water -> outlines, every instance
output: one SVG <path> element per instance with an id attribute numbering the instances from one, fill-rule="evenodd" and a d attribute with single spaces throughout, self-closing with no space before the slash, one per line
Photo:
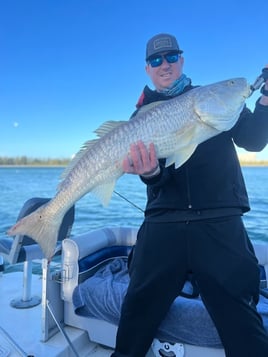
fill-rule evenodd
<path id="1" fill-rule="evenodd" d="M 63 169 L 58 167 L 48 168 L 36 168 L 28 167 L 18 168 L 14 167 L 8 168 L 0 167 L 0 191 L 1 195 L 0 206 L 0 237 L 4 236 L 6 230 L 13 225 L 22 206 L 26 200 L 32 197 L 53 197 Z M 81 234 L 93 229 L 100 228 L 104 226 L 114 226 L 129 225 L 137 227 L 140 225 L 143 219 L 143 212 L 130 204 L 114 193 L 111 202 L 107 208 L 103 208 L 96 198 L 89 194 L 77 202 L 76 207 L 76 217 L 72 232 L 73 235 Z M 244 221 L 251 239 L 258 240 L 268 241 L 268 167 L 242 167 L 248 191 L 252 210 L 244 216 Z M 129 175 L 125 175 L 118 180 L 115 190 L 142 209 L 145 207 L 145 187 L 137 176 Z"/>
<path id="2" fill-rule="evenodd" d="M 251 207 L 251 211 L 247 213 L 244 217 L 244 221 L 250 237 L 253 240 L 262 240 L 268 242 L 268 166 L 262 166 L 260 167 L 244 167 L 242 168 L 248 192 Z"/>
<path id="3" fill-rule="evenodd" d="M 74 235 L 85 233 L 89 230 L 99 228 L 105 226 L 117 226 L 124 225 L 139 226 L 143 219 L 143 210 L 145 206 L 145 187 L 135 175 L 125 175 L 118 180 L 116 187 L 116 191 L 121 194 L 139 207 L 140 209 L 134 207 L 114 193 L 109 206 L 104 208 L 95 197 L 91 194 L 86 195 L 76 203 L 75 221 L 73 226 L 72 233 Z M 6 230 L 17 220 L 17 216 L 25 201 L 32 197 L 53 197 L 57 186 L 60 181 L 60 176 L 64 169 L 59 167 L 45 168 L 34 168 L 30 167 L 16 168 L 15 167 L 7 168 L 2 167 L 0 170 L 0 191 L 1 195 L 0 206 L 0 234 L 3 235 Z"/>

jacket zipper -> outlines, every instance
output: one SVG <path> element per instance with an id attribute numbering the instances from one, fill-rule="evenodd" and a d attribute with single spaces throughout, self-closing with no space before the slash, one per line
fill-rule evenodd
<path id="1" fill-rule="evenodd" d="M 186 168 L 186 180 L 187 194 L 188 204 L 188 208 L 190 209 L 192 208 L 191 199 L 190 187 L 189 178 L 189 171 L 187 166 Z"/>

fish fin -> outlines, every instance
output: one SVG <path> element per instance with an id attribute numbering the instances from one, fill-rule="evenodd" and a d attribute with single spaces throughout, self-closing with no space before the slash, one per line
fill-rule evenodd
<path id="1" fill-rule="evenodd" d="M 99 140 L 99 139 L 100 138 L 87 141 L 83 144 L 81 148 L 76 154 L 69 164 L 66 168 L 61 175 L 61 179 L 60 177 L 61 182 L 64 180 L 73 169 L 79 160 L 80 161 L 83 156 L 88 150 L 92 146 L 96 144 Z M 125 123 L 127 123 L 127 121 L 108 121 L 104 123 L 103 123 L 99 128 L 95 130 L 96 136 L 101 137 L 118 127 Z M 58 188 L 58 191 L 60 188 L 61 183 Z"/>
<path id="2" fill-rule="evenodd" d="M 178 153 L 173 153 L 173 154 L 169 156 L 166 158 L 165 167 L 168 167 L 175 163 L 176 159 L 176 157 Z"/>
<path id="3" fill-rule="evenodd" d="M 115 180 L 95 187 L 91 192 L 98 198 L 102 205 L 106 207 L 109 203 L 111 199 L 112 194 L 115 186 L 116 181 Z"/>
<path id="4" fill-rule="evenodd" d="M 73 169 L 79 160 L 80 161 L 83 156 L 91 146 L 95 145 L 98 141 L 100 139 L 94 139 L 92 140 L 86 141 L 82 146 L 80 150 L 76 153 L 74 157 L 64 170 L 61 175 L 60 178 L 60 183 L 57 189 L 59 191 L 61 187 L 61 184 L 63 181 Z"/>
<path id="5" fill-rule="evenodd" d="M 39 244 L 43 252 L 45 257 L 49 260 L 53 257 L 57 241 L 59 229 L 62 219 L 60 218 L 51 219 L 51 210 L 48 209 L 48 204 L 44 204 L 36 210 L 30 214 L 24 217 L 8 230 L 7 233 L 10 236 L 19 235 L 17 234 L 25 235 L 29 236 Z"/>
<path id="6" fill-rule="evenodd" d="M 146 112 L 156 107 L 166 101 L 164 100 L 161 101 L 153 102 L 146 105 L 144 105 L 139 109 L 137 114 L 145 113 Z"/>
<path id="7" fill-rule="evenodd" d="M 167 167 L 173 164 L 175 164 L 175 167 L 176 169 L 183 165 L 190 157 L 193 153 L 195 150 L 197 146 L 196 144 L 191 144 L 193 145 L 189 145 L 175 152 L 171 155 L 167 157 L 165 166 Z"/>
<path id="8" fill-rule="evenodd" d="M 128 122 L 126 121 L 106 121 L 98 128 L 94 131 L 98 137 L 101 137 L 105 135 L 114 129 L 122 125 L 123 124 Z"/>
<path id="9" fill-rule="evenodd" d="M 177 132 L 176 135 L 176 144 L 174 144 L 176 150 L 166 157 L 166 162 L 165 166 L 167 167 L 173 164 L 175 164 L 175 168 L 179 167 L 188 160 L 195 150 L 198 144 L 196 140 L 196 132 L 198 132 L 198 127 L 194 126 L 189 128 L 183 132 Z"/>

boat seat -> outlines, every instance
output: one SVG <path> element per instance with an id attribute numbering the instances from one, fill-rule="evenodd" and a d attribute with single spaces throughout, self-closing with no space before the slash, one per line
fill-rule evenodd
<path id="1" fill-rule="evenodd" d="M 41 302 L 41 298 L 37 297 L 31 296 L 31 285 L 32 265 L 32 261 L 38 259 L 43 259 L 44 255 L 39 245 L 31 238 L 25 235 L 17 235 L 13 238 L 9 237 L 0 238 L 0 254 L 4 260 L 6 262 L 12 265 L 20 263 L 23 263 L 23 292 L 21 298 L 12 300 L 11 305 L 16 308 L 28 308 L 36 305 Z M 73 224 L 75 211 L 73 205 L 66 214 L 60 228 L 58 238 L 58 242 L 55 255 L 61 254 L 61 241 L 66 238 L 68 238 Z M 17 221 L 33 212 L 35 210 L 42 205 L 48 202 L 50 198 L 33 197 L 25 202 L 18 216 Z"/>
<path id="2" fill-rule="evenodd" d="M 77 285 L 93 274 L 101 266 L 107 263 L 117 257 L 127 257 L 131 247 L 135 244 L 137 236 L 138 229 L 134 227 L 105 227 L 105 228 L 94 230 L 87 233 L 64 240 L 62 244 L 62 272 L 61 297 L 64 302 L 64 323 L 71 326 L 83 329 L 88 333 L 90 340 L 110 347 L 114 347 L 117 328 L 115 324 L 106 321 L 88 317 L 80 316 L 75 313 L 72 299 L 73 291 Z M 86 265 L 91 268 L 86 270 Z M 97 265 L 91 263 L 94 260 Z M 94 259 L 89 258 L 94 256 Z"/>
<path id="3" fill-rule="evenodd" d="M 127 227 L 115 228 L 117 227 L 110 227 L 88 232 L 80 236 L 76 236 L 71 239 L 64 240 L 62 244 L 62 257 L 61 296 L 64 301 L 64 323 L 71 326 L 83 329 L 88 333 L 90 340 L 113 348 L 115 345 L 117 326 L 116 320 L 108 319 L 106 314 L 104 318 L 96 318 L 88 316 L 81 311 L 76 314 L 73 299 L 73 293 L 76 287 L 94 275 L 101 267 L 104 276 L 109 279 L 107 274 L 108 270 L 102 269 L 103 266 L 107 266 L 112 259 L 123 257 L 127 258 L 131 246 L 135 243 L 137 231 L 135 228 Z M 261 281 L 266 284 L 262 286 L 267 288 L 266 278 L 268 275 L 268 246 L 262 242 L 253 241 L 253 245 L 261 268 Z M 209 340 L 211 344 L 206 347 L 209 353 L 204 355 L 210 356 L 215 355 L 215 349 L 221 351 L 214 340 L 214 333 Z M 201 303 L 195 303 L 193 299 L 188 299 L 185 311 L 189 311 L 189 306 L 194 306 L 197 310 Z M 107 308 L 111 316 L 117 307 L 112 301 Z M 196 348 L 197 352 L 193 356 L 198 356 L 198 348 L 186 343 L 185 344 L 187 351 Z M 101 286 L 102 276 L 96 285 L 103 295 L 100 284 Z M 121 294 L 117 294 L 117 300 L 121 298 Z M 95 286 L 92 282 L 94 286 L 90 293 L 94 292 Z M 103 311 L 98 310 L 99 317 Z M 111 285 L 115 291 L 117 286 Z M 94 302 L 94 296 L 89 299 Z M 91 306 L 86 309 L 96 309 Z M 101 299 L 99 303 L 105 305 Z M 98 300 L 99 295 L 95 294 Z M 95 264 L 91 264 L 94 260 Z"/>

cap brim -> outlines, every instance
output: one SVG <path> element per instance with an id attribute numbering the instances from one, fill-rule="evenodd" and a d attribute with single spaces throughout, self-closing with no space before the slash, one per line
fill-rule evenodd
<path id="1" fill-rule="evenodd" d="M 150 58 L 157 55 L 162 53 L 165 52 L 171 52 L 181 54 L 183 53 L 183 50 L 172 50 L 168 49 L 170 50 L 161 49 L 161 51 L 157 52 L 156 52 L 152 54 L 146 58 L 146 61 L 150 60 L 148 59 Z"/>

